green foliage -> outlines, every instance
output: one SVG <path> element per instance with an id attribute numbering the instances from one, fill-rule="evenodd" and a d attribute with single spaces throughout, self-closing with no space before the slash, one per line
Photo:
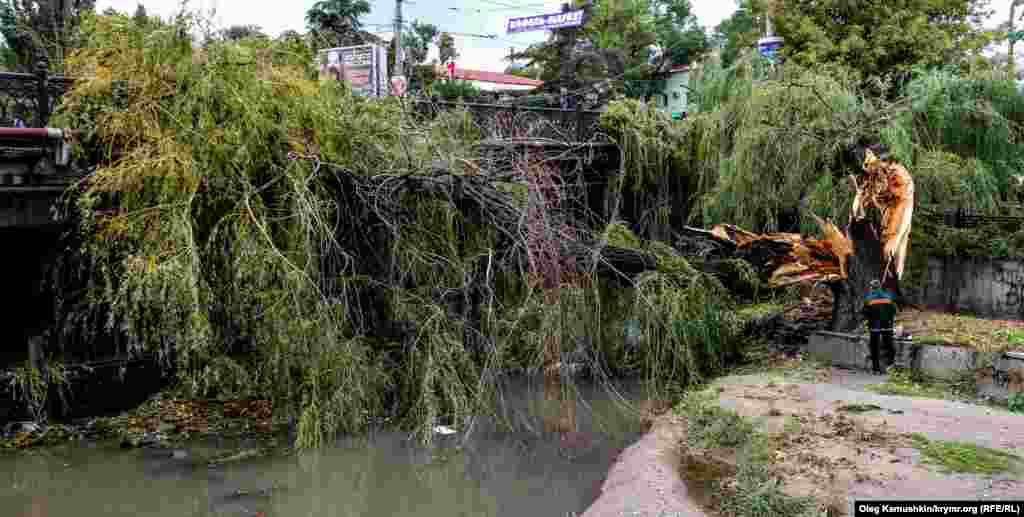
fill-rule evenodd
<path id="1" fill-rule="evenodd" d="M 656 184 L 658 178 L 663 175 L 685 174 L 689 172 L 686 163 L 682 161 L 685 141 L 681 126 L 667 115 L 637 100 L 628 99 L 611 103 L 606 111 L 601 114 L 600 123 L 623 152 L 622 161 L 626 165 L 625 176 L 615 179 L 620 182 L 618 188 L 632 188 L 636 190 Z"/>
<path id="2" fill-rule="evenodd" d="M 411 31 L 403 33 L 402 42 L 406 60 L 411 65 L 418 65 L 426 61 L 430 46 L 435 43 L 439 34 L 439 30 L 435 25 L 427 23 L 421 23 L 417 20 L 413 20 L 411 27 Z"/>
<path id="3" fill-rule="evenodd" d="M 99 161 L 82 192 L 68 198 L 82 237 L 80 270 L 88 297 L 70 308 L 69 322 L 100 314 L 108 328 L 126 328 L 132 352 L 156 352 L 175 363 L 181 390 L 192 396 L 264 397 L 297 423 L 300 448 L 327 444 L 335 432 L 361 430 L 372 416 L 397 416 L 427 439 L 436 418 L 459 420 L 478 413 L 490 390 L 482 375 L 483 368 L 538 367 L 543 336 L 560 331 L 563 343 L 591 341 L 613 367 L 646 376 L 654 390 L 679 389 L 708 378 L 734 353 L 736 327 L 724 288 L 668 249 L 641 243 L 659 258 L 659 267 L 626 288 L 604 280 L 563 286 L 557 307 L 544 301 L 522 273 L 495 267 L 476 329 L 437 294 L 468 292 L 481 263 L 496 264 L 497 229 L 485 221 L 469 221 L 452 201 L 435 195 L 376 192 L 373 202 L 402 208 L 381 242 L 369 242 L 368 205 L 338 193 L 341 175 L 399 177 L 433 170 L 437 157 L 469 156 L 481 133 L 466 110 L 455 110 L 428 122 L 411 121 L 395 98 L 371 100 L 353 96 L 342 83 L 314 80 L 310 50 L 299 38 L 215 40 L 200 48 L 191 41 L 192 18 L 141 24 L 124 15 L 86 19 L 86 45 L 68 61 L 72 74 L 81 78 L 57 112 L 54 123 L 82 130 L 81 158 Z M 378 299 L 382 318 L 414 329 L 400 345 L 370 332 L 359 297 L 371 290 Z M 639 321 L 645 348 L 624 346 L 624 321 Z M 318 168 L 289 154 L 315 155 L 333 168 Z M 482 350 L 469 348 L 467 336 L 478 336 Z M 505 185 L 518 195 L 522 183 Z"/>
<path id="4" fill-rule="evenodd" d="M 232 25 L 222 31 L 221 36 L 222 37 L 229 40 L 240 40 L 248 38 L 269 38 L 266 34 L 262 32 L 261 27 L 254 25 Z"/>
<path id="5" fill-rule="evenodd" d="M 757 41 L 760 36 L 763 25 L 761 18 L 764 14 L 763 9 L 759 2 L 755 2 L 751 0 L 738 0 L 737 10 L 715 27 L 712 39 L 721 50 L 721 64 L 727 67 L 735 63 L 742 54 L 755 46 Z"/>
<path id="6" fill-rule="evenodd" d="M 738 354 L 740 324 L 734 313 L 730 294 L 714 276 L 698 272 L 679 254 L 658 253 L 658 267 L 656 271 L 641 274 L 635 279 L 636 297 L 629 317 L 639 323 L 646 347 L 644 372 L 649 386 L 655 391 L 667 389 L 670 395 L 678 395 L 678 391 L 703 382 L 711 375 L 718 373 Z"/>
<path id="7" fill-rule="evenodd" d="M 724 473 L 717 479 L 712 479 L 708 490 L 716 495 L 710 498 L 717 509 L 724 515 L 732 517 L 766 517 L 778 515 L 810 516 L 815 508 L 813 499 L 792 497 L 783 492 L 781 479 L 771 468 L 771 443 L 768 436 L 758 430 L 750 420 L 742 417 L 733 411 L 721 408 L 713 390 L 705 390 L 689 394 L 676 410 L 686 417 L 686 446 L 692 449 L 707 451 L 735 451 L 735 473 Z M 687 470 L 689 460 L 684 460 L 684 477 L 689 478 Z"/>
<path id="8" fill-rule="evenodd" d="M 1018 391 L 1010 395 L 1008 399 L 1008 410 L 1019 413 L 1024 413 L 1024 391 Z"/>
<path id="9" fill-rule="evenodd" d="M 1004 451 L 981 446 L 972 443 L 945 441 L 933 441 L 921 434 L 914 433 L 910 436 L 924 456 L 924 461 L 938 466 L 949 472 L 960 473 L 974 473 L 992 475 L 1007 472 L 1020 472 L 1024 464 L 1019 456 Z"/>
<path id="10" fill-rule="evenodd" d="M 697 61 L 711 46 L 704 30 L 695 19 L 690 0 L 596 0 L 593 4 L 591 17 L 581 30 L 579 38 L 592 44 L 593 50 L 588 53 L 591 58 L 583 61 L 577 69 L 576 82 L 580 84 L 590 84 L 610 78 L 617 91 L 641 98 L 660 90 L 658 73 L 669 64 L 688 64 Z M 512 57 L 517 60 L 525 60 L 530 69 L 541 72 L 540 79 L 546 82 L 557 82 L 563 65 L 558 36 L 554 32 L 547 41 L 533 45 Z M 579 58 L 581 54 L 575 53 L 573 59 Z"/>
<path id="11" fill-rule="evenodd" d="M 453 36 L 447 32 L 442 32 L 438 38 L 439 58 L 440 64 L 444 65 L 458 58 L 458 53 L 455 47 L 455 42 Z"/>
<path id="12" fill-rule="evenodd" d="M 641 249 L 643 246 L 641 239 L 634 234 L 623 222 L 616 222 L 611 224 L 607 225 L 605 232 L 608 245 L 624 248 L 635 249 Z"/>
<path id="13" fill-rule="evenodd" d="M 65 56 L 78 46 L 80 38 L 79 30 L 82 19 L 92 14 L 95 0 L 84 0 L 67 4 L 66 16 L 61 16 L 56 9 L 58 4 L 52 1 L 38 2 L 27 0 L 0 0 L 0 32 L 7 46 L 14 54 L 19 71 L 32 71 L 39 53 L 46 57 L 52 70 L 62 71 Z"/>
<path id="14" fill-rule="evenodd" d="M 773 18 L 777 34 L 786 40 L 782 55 L 790 61 L 808 67 L 822 67 L 832 70 L 848 70 L 859 79 L 895 75 L 911 71 L 916 66 L 968 65 L 972 56 L 991 41 L 991 34 L 980 28 L 981 22 L 987 15 L 987 2 L 982 0 L 929 0 L 889 3 L 884 7 L 840 0 L 796 0 L 777 3 Z"/>
<path id="15" fill-rule="evenodd" d="M 87 77 L 70 92 L 55 120 L 84 131 L 83 150 L 103 158 L 76 206 L 89 263 L 95 265 L 93 303 L 110 306 L 113 320 L 126 322 L 136 350 L 175 352 L 180 382 L 196 397 L 230 391 L 273 396 L 275 404 L 298 419 L 300 446 L 316 446 L 335 432 L 360 429 L 368 415 L 379 412 L 382 397 L 394 381 L 350 317 L 347 290 L 359 285 L 357 272 L 336 262 L 353 253 L 337 240 L 348 231 L 336 226 L 349 220 L 332 189 L 305 162 L 288 160 L 287 153 L 317 149 L 321 158 L 363 176 L 404 167 L 425 170 L 434 150 L 431 142 L 408 142 L 415 154 L 399 141 L 400 107 L 392 100 L 374 102 L 352 96 L 342 85 L 308 79 L 309 56 L 294 53 L 288 41 L 217 41 L 200 50 L 188 38 L 190 20 L 140 27 L 127 16 L 90 18 L 87 45 L 68 62 L 77 77 Z M 252 364 L 242 364 L 232 350 L 236 331 L 252 342 Z M 408 249 L 404 270 L 423 268 L 414 262 L 437 253 Z M 453 136 L 449 117 L 440 118 L 441 132 Z M 113 195 L 117 195 L 117 213 L 105 214 Z M 131 81 L 115 95 L 112 81 Z M 327 285 L 335 285 L 342 294 L 328 296 Z M 448 334 L 436 333 L 433 339 L 451 342 Z M 434 239 L 431 249 L 448 242 Z M 434 374 L 443 389 L 445 376 Z"/>
<path id="16" fill-rule="evenodd" d="M 371 9 L 368 0 L 319 0 L 310 7 L 305 16 L 307 28 L 314 36 L 317 48 L 343 46 L 363 44 L 366 40 L 360 18 L 370 13 Z"/>
<path id="17" fill-rule="evenodd" d="M 433 93 L 445 101 L 458 100 L 470 101 L 481 95 L 481 91 L 469 81 L 460 80 L 442 79 L 433 83 L 431 89 Z"/>
<path id="18" fill-rule="evenodd" d="M 889 130 L 890 137 L 900 153 L 900 158 L 915 167 L 920 155 L 938 150 L 956 154 L 963 160 L 976 160 L 978 162 L 952 165 L 969 171 L 969 176 L 961 181 L 962 187 L 979 200 L 1000 200 L 999 192 L 1009 193 L 1010 178 L 1024 167 L 1024 148 L 1021 141 L 1021 125 L 1024 121 L 1024 98 L 1014 82 L 993 74 L 959 75 L 946 71 L 933 71 L 919 76 L 905 86 L 905 94 L 912 101 L 911 109 L 896 121 Z M 973 203 L 962 205 L 970 208 L 992 209 L 992 203 Z"/>

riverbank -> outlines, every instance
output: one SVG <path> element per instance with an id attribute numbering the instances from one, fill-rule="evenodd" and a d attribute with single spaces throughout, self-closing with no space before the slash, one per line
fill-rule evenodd
<path id="1" fill-rule="evenodd" d="M 831 368 L 791 368 L 784 374 L 733 375 L 714 381 L 707 389 L 692 394 L 656 424 L 652 430 L 624 453 L 613 467 L 599 497 L 583 516 L 748 516 L 766 508 L 787 515 L 846 515 L 853 498 L 895 498 L 913 494 L 921 498 L 976 499 L 1004 499 L 1024 493 L 1024 415 L 987 406 L 947 400 L 878 394 L 872 389 L 888 378 Z"/>

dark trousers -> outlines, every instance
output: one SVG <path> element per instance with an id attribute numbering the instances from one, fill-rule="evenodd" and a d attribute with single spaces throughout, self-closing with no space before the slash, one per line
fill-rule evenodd
<path id="1" fill-rule="evenodd" d="M 889 330 L 875 331 L 871 330 L 869 344 L 873 370 L 877 372 L 883 371 L 880 365 L 880 360 L 884 359 L 886 367 L 892 365 L 895 360 L 895 352 L 893 330 Z M 885 357 L 880 359 L 880 346 L 882 348 L 881 353 Z"/>

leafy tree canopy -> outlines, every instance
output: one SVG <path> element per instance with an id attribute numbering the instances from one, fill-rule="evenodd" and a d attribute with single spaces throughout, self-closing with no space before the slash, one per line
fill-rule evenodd
<path id="1" fill-rule="evenodd" d="M 592 83 L 610 77 L 626 81 L 627 90 L 640 97 L 659 88 L 658 72 L 673 64 L 688 64 L 696 60 L 708 50 L 710 42 L 703 28 L 697 23 L 689 0 L 595 0 L 592 5 L 590 18 L 578 34 L 578 45 L 572 59 L 588 54 L 597 58 L 583 61 L 577 70 L 578 83 Z M 560 55 L 558 34 L 553 34 L 546 42 L 532 46 L 524 51 L 513 55 L 513 59 L 525 60 L 529 68 L 538 67 L 541 71 L 541 79 L 548 82 L 557 81 L 564 57 Z"/>
<path id="2" fill-rule="evenodd" d="M 852 72 L 861 78 L 895 76 L 905 73 L 918 66 L 966 66 L 979 57 L 980 51 L 992 40 L 994 33 L 981 28 L 981 22 L 991 14 L 987 0 L 774 0 L 769 9 L 779 36 L 785 38 L 784 57 L 804 66 L 838 67 Z"/>
<path id="3" fill-rule="evenodd" d="M 761 34 L 763 24 L 764 8 L 760 3 L 752 0 L 737 0 L 737 9 L 732 15 L 721 22 L 715 28 L 711 38 L 714 46 L 720 50 L 721 61 L 723 66 L 728 66 L 734 63 L 743 50 L 753 48 Z"/>
<path id="4" fill-rule="evenodd" d="M 259 26 L 253 25 L 233 25 L 223 30 L 221 34 L 224 39 L 231 40 L 239 40 L 247 38 L 268 38 L 268 36 L 263 32 Z"/>
<path id="5" fill-rule="evenodd" d="M 440 34 L 438 41 L 440 64 L 446 64 L 453 61 L 459 57 L 455 47 L 455 42 L 453 36 L 449 33 L 445 32 Z"/>
<path id="6" fill-rule="evenodd" d="M 370 13 L 370 3 L 366 0 L 319 0 L 306 13 L 307 28 L 311 32 L 318 47 L 332 47 L 363 44 L 367 39 L 360 18 Z"/>
<path id="7" fill-rule="evenodd" d="M 431 45 L 435 44 L 439 34 L 439 30 L 435 25 L 414 20 L 411 25 L 411 30 L 407 32 L 403 32 L 402 43 L 406 61 L 411 65 L 418 65 L 426 61 L 429 50 Z"/>

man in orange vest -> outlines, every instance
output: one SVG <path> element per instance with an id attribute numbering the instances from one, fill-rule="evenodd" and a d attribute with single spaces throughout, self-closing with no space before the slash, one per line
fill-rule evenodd
<path id="1" fill-rule="evenodd" d="M 887 366 L 892 365 L 895 360 L 894 333 L 893 326 L 897 310 L 893 295 L 887 290 L 882 288 L 879 280 L 873 280 L 869 283 L 871 288 L 866 298 L 863 313 L 868 322 L 870 334 L 869 344 L 871 356 L 873 372 L 877 374 L 884 373 L 880 366 L 879 347 L 884 347 L 885 362 Z"/>

